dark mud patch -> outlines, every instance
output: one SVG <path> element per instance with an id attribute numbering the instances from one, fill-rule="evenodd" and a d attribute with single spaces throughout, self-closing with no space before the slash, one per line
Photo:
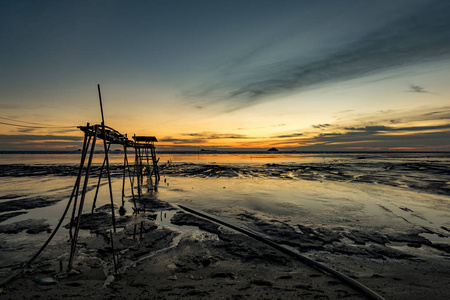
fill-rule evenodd
<path id="1" fill-rule="evenodd" d="M 193 215 L 185 212 L 179 211 L 172 217 L 171 222 L 176 225 L 182 226 L 184 225 L 195 226 L 204 231 L 216 234 L 218 235 L 220 242 L 217 242 L 214 247 L 222 249 L 232 256 L 237 257 L 243 261 L 257 261 L 285 265 L 287 261 L 286 257 L 274 250 L 260 252 L 247 246 L 245 242 L 242 241 L 246 239 L 242 234 L 233 233 L 227 230 L 222 230 L 220 225 L 213 222 Z M 211 263 L 208 258 L 207 260 L 202 260 L 202 264 L 207 265 Z"/>
<path id="2" fill-rule="evenodd" d="M 96 213 L 97 212 L 101 212 L 106 213 L 111 212 L 111 204 L 106 204 L 97 208 L 95 208 Z M 117 205 L 115 204 L 114 203 L 113 207 L 115 211 L 118 209 Z"/>
<path id="3" fill-rule="evenodd" d="M 411 247 L 418 245 L 432 245 L 428 240 L 418 235 L 420 232 L 405 234 L 401 233 L 389 235 L 383 235 L 382 233 L 376 232 L 349 229 L 341 227 L 334 228 L 320 227 L 315 228 L 297 223 L 295 227 L 281 221 L 261 218 L 254 214 L 249 212 L 245 212 L 238 215 L 238 219 L 245 222 L 245 226 L 247 226 L 258 232 L 265 234 L 269 239 L 277 243 L 287 245 L 293 247 L 301 252 L 309 252 L 312 250 L 344 255 L 364 257 L 372 259 L 384 259 L 388 258 L 399 259 L 412 259 L 414 256 L 408 254 L 398 249 L 392 248 L 388 246 L 390 242 L 402 242 Z"/>
<path id="4" fill-rule="evenodd" d="M 34 165 L 12 164 L 7 165 L 0 165 L 0 177 L 17 177 L 40 176 L 46 176 L 50 175 L 61 176 L 77 176 L 79 172 L 79 165 Z M 118 177 L 122 176 L 123 170 L 123 166 L 116 164 L 110 164 L 110 175 L 113 177 Z M 98 177 L 101 171 L 101 166 L 92 165 L 91 168 L 91 177 Z M 85 172 L 86 167 L 82 168 Z M 103 176 L 105 176 L 105 172 L 103 172 Z"/>
<path id="5" fill-rule="evenodd" d="M 343 234 L 345 235 L 345 236 L 354 241 L 355 244 L 365 245 L 367 242 L 371 242 L 379 244 L 383 244 L 383 245 L 389 242 L 389 239 L 385 236 L 377 232 L 363 232 L 359 230 L 351 230 L 348 232 Z"/>
<path id="6" fill-rule="evenodd" d="M 234 177 L 238 177 L 242 170 L 241 166 L 230 165 L 208 164 L 180 163 L 182 164 L 178 164 L 162 165 L 161 167 L 163 171 L 162 174 L 173 175 L 186 175 L 196 177 L 227 177 L 229 178 Z"/>
<path id="7" fill-rule="evenodd" d="M 148 193 L 140 197 L 136 196 L 135 199 L 137 205 L 139 210 L 172 210 L 176 209 L 176 208 L 167 202 L 161 200 L 157 198 L 156 194 L 152 193 Z M 133 199 L 131 199 L 130 202 L 133 202 Z"/>
<path id="8" fill-rule="evenodd" d="M 421 232 L 417 233 L 398 233 L 393 235 L 389 235 L 387 236 L 390 242 L 398 242 L 407 243 L 408 246 L 413 247 L 422 247 L 420 246 L 425 245 L 429 246 L 433 244 L 427 239 L 419 235 L 420 233 Z"/>
<path id="9" fill-rule="evenodd" d="M 212 222 L 195 216 L 191 214 L 180 211 L 179 211 L 172 217 L 171 222 L 173 224 L 181 226 L 184 225 L 195 226 L 205 231 L 216 234 L 221 234 L 221 231 L 219 229 L 220 226 Z"/>
<path id="10" fill-rule="evenodd" d="M 51 231 L 50 226 L 47 222 L 46 224 L 47 219 L 31 219 L 22 221 L 15 222 L 10 224 L 0 225 L 0 233 L 12 234 L 16 234 L 26 230 L 27 233 L 32 234 L 36 234 L 42 232 L 46 232 L 50 233 Z"/>
<path id="11" fill-rule="evenodd" d="M 248 238 L 241 234 L 232 233 L 228 232 L 224 232 L 220 237 L 222 243 L 219 243 L 215 246 L 225 250 L 228 254 L 238 258 L 244 262 L 259 262 L 270 263 L 274 265 L 280 265 L 282 266 L 287 264 L 288 258 L 280 253 L 271 248 L 267 248 L 261 244 L 255 242 L 255 247 L 248 247 Z M 263 248 L 267 249 L 264 252 L 259 250 Z"/>
<path id="12" fill-rule="evenodd" d="M 263 220 L 250 213 L 246 212 L 238 215 L 237 218 L 242 221 L 255 230 L 266 235 L 272 240 L 277 243 L 286 245 L 298 248 L 301 251 L 308 251 L 314 249 L 322 249 L 325 244 L 331 243 L 334 241 L 339 241 L 341 237 L 340 235 L 324 228 L 317 230 L 311 228 L 303 225 L 297 225 L 298 231 L 292 226 L 286 223 L 276 220 Z"/>
<path id="13" fill-rule="evenodd" d="M 344 244 L 340 244 L 333 247 L 330 252 L 334 254 L 343 254 L 351 256 L 355 256 L 364 257 L 372 259 L 384 259 L 388 258 L 395 259 L 410 259 L 414 257 L 414 256 L 405 253 L 399 250 L 384 246 L 380 245 L 372 244 L 367 246 L 353 245 Z"/>
<path id="14" fill-rule="evenodd" d="M 40 196 L 35 197 L 23 198 L 22 199 L 5 201 L 0 203 L 0 212 L 4 212 L 20 210 L 24 209 L 25 210 L 50 206 L 62 200 L 63 199 L 57 199 L 50 197 Z"/>
<path id="15" fill-rule="evenodd" d="M 24 214 L 28 213 L 26 212 L 13 212 L 11 213 L 7 213 L 0 215 L 0 223 L 3 222 L 8 219 Z"/>
<path id="16" fill-rule="evenodd" d="M 441 226 L 441 230 L 442 229 L 446 231 L 450 232 L 450 228 L 443 226 Z"/>
<path id="17" fill-rule="evenodd" d="M 0 196 L 0 200 L 6 200 L 15 199 L 23 197 L 27 196 L 26 195 L 20 194 L 9 194 L 5 195 L 2 195 Z"/>
<path id="18" fill-rule="evenodd" d="M 81 215 L 80 224 L 80 229 L 89 230 L 96 233 L 103 232 L 107 230 L 112 228 L 113 224 L 112 219 L 112 215 L 108 213 L 104 212 L 98 212 L 96 213 L 89 213 Z M 117 227 L 121 228 L 125 226 L 125 223 L 129 221 L 133 217 L 129 216 L 125 216 L 116 218 L 115 222 Z M 72 224 L 73 228 L 76 224 L 78 219 L 76 216 Z M 70 223 L 63 226 L 67 229 L 70 228 Z"/>
<path id="19" fill-rule="evenodd" d="M 408 163 L 400 162 L 371 162 L 358 160 L 348 163 L 328 163 L 298 164 L 294 163 L 284 164 L 271 163 L 262 165 L 237 164 L 206 164 L 180 163 L 160 166 L 161 174 L 166 175 L 212 178 L 256 177 L 267 178 L 312 180 L 317 181 L 350 182 L 373 183 L 397 187 L 406 187 L 416 190 L 433 194 L 444 195 L 450 195 L 450 188 L 447 183 L 450 179 L 450 168 L 445 161 L 413 162 Z"/>
<path id="20" fill-rule="evenodd" d="M 430 246 L 432 247 L 439 250 L 444 252 L 450 254 L 450 246 L 449 244 L 439 243 L 434 243 Z"/>

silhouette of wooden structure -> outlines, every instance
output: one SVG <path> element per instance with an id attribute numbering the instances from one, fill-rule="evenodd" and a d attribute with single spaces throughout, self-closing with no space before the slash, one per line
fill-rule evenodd
<path id="1" fill-rule="evenodd" d="M 122 191 L 122 205 L 119 210 L 119 214 L 125 214 L 124 204 L 125 198 L 125 182 L 128 175 L 130 181 L 132 198 L 136 214 L 140 211 L 136 208 L 136 199 L 134 191 L 136 182 L 138 193 L 138 197 L 140 200 L 144 187 L 147 187 L 147 192 L 156 191 L 160 178 L 154 143 L 158 141 L 155 136 L 134 136 L 132 140 L 128 139 L 126 134 L 124 135 L 112 128 L 105 125 L 100 88 L 98 84 L 98 90 L 102 119 L 101 124 L 81 126 L 77 127 L 84 132 L 84 139 L 81 154 L 81 158 L 77 178 L 69 200 L 55 228 L 42 246 L 38 250 L 35 255 L 9 276 L 0 281 L 0 286 L 4 285 L 15 278 L 33 263 L 49 244 L 64 221 L 71 207 L 72 209 L 69 232 L 70 235 L 71 247 L 68 266 L 68 270 L 72 269 L 73 260 L 75 255 L 80 223 L 86 197 L 93 159 L 97 140 L 103 140 L 103 147 L 104 159 L 101 167 L 97 184 L 91 212 L 94 212 L 99 189 L 104 170 L 106 170 L 109 187 L 113 231 L 116 232 L 115 213 L 109 161 L 109 152 L 111 144 L 122 145 L 124 150 L 124 157 Z M 133 148 L 135 152 L 135 158 L 134 167 L 129 166 L 127 154 L 127 148 Z M 112 250 L 115 273 L 117 277 L 117 263 L 114 249 L 113 234 L 110 230 L 110 239 Z"/>
<path id="2" fill-rule="evenodd" d="M 154 142 L 157 142 L 157 139 L 153 136 L 133 136 L 135 153 L 135 158 L 136 174 L 138 186 L 138 191 L 142 193 L 142 188 L 141 188 L 144 184 L 144 178 L 147 177 L 147 192 L 153 189 L 156 191 L 157 186 L 152 183 L 155 182 L 159 182 L 160 178 L 158 167 L 158 160 L 156 157 Z"/>
<path id="3" fill-rule="evenodd" d="M 102 166 L 99 175 L 94 198 L 92 204 L 91 213 L 94 213 L 101 180 L 105 171 L 108 179 L 112 222 L 112 227 L 115 234 L 116 231 L 115 212 L 109 160 L 109 153 L 111 145 L 122 145 L 124 151 L 122 187 L 122 201 L 119 211 L 120 215 L 125 214 L 125 194 L 126 178 L 128 177 L 130 182 L 132 198 L 135 212 L 138 211 L 136 203 L 135 189 L 137 189 L 137 198 L 140 200 L 144 192 L 157 191 L 157 186 L 160 179 L 158 164 L 159 159 L 156 158 L 155 143 L 158 140 L 153 136 L 138 136 L 134 135 L 132 139 L 112 128 L 105 125 L 104 120 L 100 86 L 98 86 L 99 95 L 102 118 L 102 124 L 79 126 L 78 128 L 84 132 L 84 138 L 78 175 L 69 203 L 73 202 L 72 214 L 70 224 L 71 249 L 68 267 L 71 270 L 76 247 L 81 218 L 88 189 L 88 185 L 92 167 L 92 162 L 95 152 L 95 147 L 98 139 L 103 140 L 103 149 L 104 157 Z M 135 157 L 134 165 L 130 166 L 128 159 L 128 148 L 134 149 Z M 115 263 L 115 256 L 113 256 Z"/>

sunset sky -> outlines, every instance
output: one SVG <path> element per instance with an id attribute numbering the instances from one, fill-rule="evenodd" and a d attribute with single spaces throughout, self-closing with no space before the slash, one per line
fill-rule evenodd
<path id="1" fill-rule="evenodd" d="M 450 151 L 450 1 L 397 0 L 393 1 L 339 0 L 216 1 L 206 0 L 65 1 L 1 0 L 0 8 L 0 150 L 72 150 L 80 148 L 83 135 L 75 126 L 102 122 L 96 84 L 101 85 L 106 124 L 122 133 L 157 136 L 157 149 L 174 150 L 218 149 L 251 150 L 276 147 L 282 150 L 316 151 L 393 150 Z"/>

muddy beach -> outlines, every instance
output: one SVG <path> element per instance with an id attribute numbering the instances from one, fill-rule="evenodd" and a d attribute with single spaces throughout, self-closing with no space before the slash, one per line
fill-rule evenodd
<path id="1" fill-rule="evenodd" d="M 368 299 L 365 295 L 335 278 L 234 230 L 191 214 L 177 206 L 184 205 L 253 231 L 308 258 L 334 269 L 363 284 L 386 299 L 444 299 L 450 296 L 450 218 L 448 188 L 448 161 L 442 157 L 429 159 L 427 166 L 415 158 L 404 161 L 392 160 L 380 162 L 370 158 L 353 157 L 351 161 L 340 158 L 331 163 L 315 162 L 300 165 L 287 162 L 259 164 L 209 162 L 205 163 L 174 163 L 161 166 L 163 177 L 157 192 L 141 200 L 139 214 L 133 214 L 132 202 L 128 194 L 127 213 L 117 219 L 118 232 L 113 236 L 117 272 L 114 267 L 110 236 L 110 206 L 101 198 L 94 214 L 84 212 L 73 270 L 66 270 L 70 246 L 67 228 L 62 228 L 39 258 L 19 277 L 2 288 L 1 299 L 56 299 L 62 297 L 104 299 L 244 299 L 251 298 L 274 299 Z M 9 173 L 2 178 L 12 181 L 34 179 L 37 185 L 15 190 L 2 191 L 1 201 L 3 209 L 0 218 L 0 278 L 4 278 L 19 267 L 43 242 L 53 229 L 73 178 L 72 166 L 52 168 L 54 174 L 14 177 Z M 116 185 L 120 185 L 120 167 L 112 174 Z"/>
<path id="2" fill-rule="evenodd" d="M 85 228 L 91 234 L 84 234 L 80 241 L 73 269 L 68 272 L 60 262 L 67 261 L 69 244 L 64 239 L 50 247 L 36 263 L 19 277 L 4 287 L 2 293 L 2 299 L 56 299 L 61 297 L 107 299 L 176 299 L 180 298 L 233 299 L 261 298 L 266 299 L 370 299 L 332 276 L 304 264 L 242 234 L 180 210 L 174 210 L 150 212 L 130 218 L 124 217 L 119 226 L 120 232 L 114 236 L 114 250 L 117 260 L 117 276 L 113 263 L 113 252 L 105 225 L 104 213 L 86 215 Z M 427 297 L 431 299 L 444 299 L 448 293 L 448 268 L 443 268 L 442 263 L 448 260 L 449 248 L 441 258 L 422 258 L 414 254 L 422 247 L 427 247 L 429 243 L 417 235 L 388 237 L 360 232 L 342 233 L 304 226 L 296 230 L 288 225 L 272 220 L 266 220 L 249 213 L 243 213 L 241 219 L 252 218 L 253 222 L 260 230 L 279 243 L 297 247 L 301 252 L 314 251 L 310 256 L 324 264 L 332 265 L 375 291 L 387 299 L 411 299 L 411 291 L 419 299 Z M 2 240 L 2 256 L 12 262 L 21 260 L 11 251 L 21 243 L 13 240 Z M 383 245 L 395 241 L 410 242 L 410 251 L 396 251 Z M 346 238 L 352 239 L 353 243 L 338 242 Z"/>

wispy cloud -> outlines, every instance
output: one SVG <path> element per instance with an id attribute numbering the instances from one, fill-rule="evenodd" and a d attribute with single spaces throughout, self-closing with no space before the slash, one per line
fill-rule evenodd
<path id="1" fill-rule="evenodd" d="M 298 149 L 306 151 L 334 151 L 357 150 L 390 150 L 388 149 L 435 151 L 450 150 L 450 107 L 423 107 L 407 111 L 399 111 L 393 110 L 361 115 L 357 114 L 349 117 L 342 121 L 338 120 L 334 123 L 318 124 L 302 130 L 296 130 L 271 137 L 277 147 L 288 149 Z"/>
<path id="2" fill-rule="evenodd" d="M 36 129 L 34 128 L 20 128 L 16 131 L 23 133 L 28 133 L 36 131 Z"/>
<path id="3" fill-rule="evenodd" d="M 448 142 L 449 135 L 449 131 L 425 132 L 418 132 L 420 128 L 409 128 L 409 130 L 403 129 L 406 134 L 398 135 L 392 135 L 385 132 L 365 130 L 355 131 L 350 131 L 343 133 L 331 133 L 321 134 L 313 138 L 315 143 L 324 145 L 351 144 L 358 145 L 362 144 L 382 146 L 382 147 L 426 145 L 434 144 L 439 145 L 446 145 L 450 146 Z M 414 132 L 411 134 L 407 134 L 408 131 Z"/>
<path id="4" fill-rule="evenodd" d="M 177 144 L 185 144 L 189 145 L 198 144 L 204 143 L 204 144 L 212 142 L 210 141 L 225 140 L 244 140 L 253 139 L 255 138 L 246 135 L 229 133 L 227 133 L 201 132 L 199 133 L 183 133 L 179 135 L 182 137 L 174 137 L 168 136 L 160 139 L 161 142 Z"/>
<path id="5" fill-rule="evenodd" d="M 374 134 L 386 132 L 406 132 L 404 133 L 413 132 L 424 131 L 437 130 L 450 129 L 450 122 L 449 124 L 430 126 L 421 126 L 399 127 L 393 127 L 382 125 L 375 126 L 355 127 L 348 127 L 344 128 L 349 132 L 357 132 L 370 134 Z"/>
<path id="6" fill-rule="evenodd" d="M 228 133 L 227 134 L 219 133 L 201 132 L 203 133 L 184 133 L 181 135 L 185 136 L 198 137 L 196 138 L 209 139 L 245 139 L 249 138 L 249 137 L 245 135 Z"/>
<path id="7" fill-rule="evenodd" d="M 290 130 L 284 130 L 282 125 L 278 134 L 256 136 L 243 134 L 210 132 L 181 133 L 175 137 L 166 137 L 160 140 L 164 147 L 174 146 L 189 147 L 206 147 L 239 148 L 256 148 L 277 147 L 283 149 L 293 149 L 318 151 L 373 150 L 405 149 L 440 150 L 450 150 L 450 107 L 422 107 L 408 111 L 391 110 L 372 113 L 363 115 L 359 114 L 350 115 L 343 121 L 338 120 L 334 123 L 327 123 L 312 125 L 306 128 L 301 128 Z"/>
<path id="8" fill-rule="evenodd" d="M 422 87 L 417 85 L 411 84 L 410 85 L 410 90 L 409 88 L 408 92 L 419 93 L 430 93 L 427 91 Z"/>
<path id="9" fill-rule="evenodd" d="M 257 98 L 271 94 L 284 92 L 290 90 L 304 88 L 325 83 L 352 79 L 391 68 L 421 62 L 425 60 L 431 60 L 440 59 L 444 57 L 448 58 L 450 51 L 450 17 L 450 6 L 448 2 L 435 3 L 415 14 L 384 27 L 363 37 L 358 41 L 335 53 L 320 60 L 304 64 L 300 64 L 281 73 L 279 77 L 251 83 L 230 93 L 230 97 L 242 96 L 249 98 Z"/>
<path id="10" fill-rule="evenodd" d="M 317 125 L 312 125 L 313 128 L 319 129 L 326 128 L 332 125 L 328 124 L 319 124 Z"/>
<path id="11" fill-rule="evenodd" d="M 36 150 L 67 149 L 75 149 L 81 147 L 82 143 L 82 136 L 53 135 L 33 135 L 29 134 L 7 135 L 1 134 L 0 137 L 1 150 L 28 150 L 32 149 Z"/>
<path id="12" fill-rule="evenodd" d="M 278 139 L 292 138 L 296 138 L 304 135 L 302 134 L 304 133 L 291 133 L 293 134 L 278 135 L 273 137 L 273 138 Z"/>
<path id="13" fill-rule="evenodd" d="M 56 140 L 77 141 L 82 141 L 82 135 L 78 136 L 56 135 L 8 135 L 0 134 L 0 142 L 9 141 L 15 141 L 13 142 L 22 141 L 31 141 L 50 140 Z"/>
<path id="14" fill-rule="evenodd" d="M 234 84 L 226 98 L 233 100 L 232 105 L 239 107 L 244 107 L 256 103 L 269 96 L 318 87 L 326 84 L 354 79 L 385 71 L 394 68 L 443 59 L 450 59 L 450 17 L 450 1 L 434 1 L 425 6 L 419 6 L 417 11 L 367 34 L 355 41 L 337 49 L 334 53 L 328 54 L 309 62 L 303 58 L 296 61 L 290 58 L 266 69 L 266 73 L 260 67 L 255 73 L 249 72 L 246 79 Z M 413 85 L 410 90 L 416 92 L 426 92 L 422 87 Z"/>

